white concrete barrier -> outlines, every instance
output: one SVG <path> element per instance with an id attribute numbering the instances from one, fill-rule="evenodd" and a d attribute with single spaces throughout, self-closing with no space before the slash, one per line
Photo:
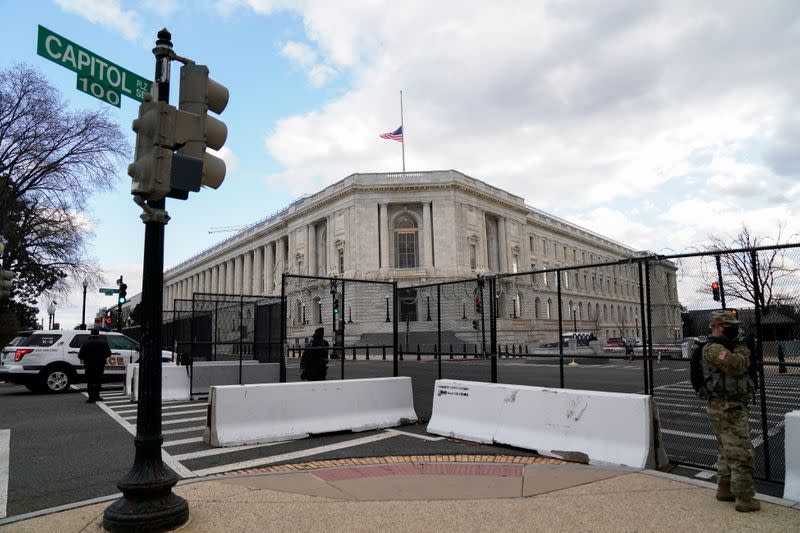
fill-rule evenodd
<path id="1" fill-rule="evenodd" d="M 162 401 L 167 401 L 190 400 L 190 379 L 185 366 L 164 365 L 161 370 L 162 376 Z M 132 376 L 129 395 L 130 401 L 138 402 L 138 393 L 140 374 L 140 368 L 137 363 L 132 369 Z"/>
<path id="2" fill-rule="evenodd" d="M 800 410 L 788 412 L 785 416 L 785 481 L 783 498 L 789 500 L 800 501 Z"/>
<path id="3" fill-rule="evenodd" d="M 417 420 L 413 405 L 411 381 L 409 377 L 386 378 L 249 385 L 211 386 L 209 399 L 210 415 L 204 437 L 205 442 L 213 446 L 234 446 L 304 438 L 311 434 L 348 430 L 356 432 L 411 423 Z"/>
<path id="4" fill-rule="evenodd" d="M 453 380 L 436 380 L 432 416 L 427 428 L 430 433 L 484 443 L 499 443 L 536 451 L 543 455 L 596 464 L 614 464 L 640 468 L 653 466 L 663 461 L 663 452 L 658 453 L 657 444 L 661 439 L 654 436 L 654 413 L 649 396 L 643 395 L 485 383 Z"/>

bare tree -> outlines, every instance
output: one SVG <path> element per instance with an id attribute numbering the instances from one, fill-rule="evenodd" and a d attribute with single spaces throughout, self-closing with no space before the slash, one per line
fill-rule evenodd
<path id="1" fill-rule="evenodd" d="M 723 274 L 726 299 L 733 298 L 759 305 L 763 309 L 795 299 L 786 293 L 781 282 L 797 274 L 800 269 L 787 259 L 783 249 L 759 250 L 756 255 L 756 266 L 755 271 L 751 254 L 746 252 L 728 253 L 720 254 L 720 258 Z M 742 230 L 736 235 L 727 239 L 713 235 L 709 235 L 710 243 L 706 248 L 710 250 L 740 249 L 782 244 L 782 226 L 778 227 L 776 238 L 767 238 L 754 235 L 746 225 L 742 223 Z M 758 287 L 758 298 L 756 298 L 756 287 Z"/>
<path id="2" fill-rule="evenodd" d="M 110 120 L 104 111 L 74 111 L 69 108 L 59 92 L 37 71 L 26 65 L 16 65 L 0 72 L 0 237 L 6 241 L 6 253 L 3 258 L 3 268 L 17 272 L 13 299 L 19 304 L 30 305 L 41 292 L 53 294 L 67 292 L 70 278 L 79 279 L 98 270 L 84 249 L 89 230 L 80 222 L 81 214 L 91 193 L 110 188 L 119 163 L 128 156 L 130 149 L 117 125 Z"/>

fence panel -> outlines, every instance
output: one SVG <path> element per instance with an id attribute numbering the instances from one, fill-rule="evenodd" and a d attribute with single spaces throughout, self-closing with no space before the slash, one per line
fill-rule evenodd
<path id="1" fill-rule="evenodd" d="M 284 275 L 283 292 L 286 304 L 286 317 L 287 381 L 300 381 L 300 358 L 305 347 L 316 329 L 323 328 L 325 338 L 330 345 L 327 379 L 349 379 L 387 377 L 393 376 L 393 322 L 389 312 L 393 306 L 393 286 L 390 282 L 291 275 Z"/>

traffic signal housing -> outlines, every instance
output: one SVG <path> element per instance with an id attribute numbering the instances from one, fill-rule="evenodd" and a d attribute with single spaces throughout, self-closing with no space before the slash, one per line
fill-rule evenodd
<path id="1" fill-rule="evenodd" d="M 222 159 L 207 153 L 205 148 L 220 149 L 227 138 L 227 126 L 219 120 L 208 115 L 208 110 L 221 114 L 227 104 L 229 95 L 228 89 L 208 77 L 208 67 L 189 63 L 181 68 L 180 104 L 178 108 L 165 102 L 147 100 L 140 105 L 138 118 L 133 121 L 132 127 L 137 135 L 134 162 L 127 168 L 132 180 L 131 194 L 150 200 L 159 200 L 165 197 L 188 199 L 189 192 L 198 192 L 203 185 L 217 189 L 225 177 L 225 165 Z"/>
<path id="2" fill-rule="evenodd" d="M 719 283 L 715 281 L 711 283 L 711 285 L 712 293 L 714 302 L 715 301 L 720 301 L 720 290 Z"/>
<path id="3" fill-rule="evenodd" d="M 9 299 L 11 296 L 11 292 L 13 285 L 14 272 L 0 268 L 0 300 Z"/>
<path id="4" fill-rule="evenodd" d="M 226 107 L 229 99 L 228 89 L 210 78 L 208 66 L 191 63 L 181 66 L 179 106 L 180 112 L 190 114 L 198 118 L 182 125 L 187 129 L 181 132 L 181 145 L 177 147 L 177 163 L 186 167 L 187 171 L 174 174 L 172 182 L 172 195 L 186 194 L 190 191 L 197 192 L 201 185 L 216 189 L 223 183 L 226 171 L 223 159 L 206 152 L 207 147 L 216 150 L 221 149 L 227 138 L 227 126 L 220 120 L 208 114 L 209 110 L 220 115 Z"/>
<path id="5" fill-rule="evenodd" d="M 125 283 L 121 283 L 119 287 L 118 302 L 121 305 L 127 302 L 127 286 Z"/>
<path id="6" fill-rule="evenodd" d="M 482 315 L 483 311 L 483 307 L 482 300 L 479 296 L 475 298 L 475 312 L 480 315 Z"/>

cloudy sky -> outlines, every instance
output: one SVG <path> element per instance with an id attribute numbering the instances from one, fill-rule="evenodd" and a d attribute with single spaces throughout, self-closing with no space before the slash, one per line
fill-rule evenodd
<path id="1" fill-rule="evenodd" d="M 519 1 L 243 0 L 200 1 L 182 0 L 67 0 L 18 2 L 1 0 L 0 68 L 21 60 L 40 69 L 75 107 L 96 108 L 105 105 L 75 90 L 74 74 L 36 55 L 36 25 L 42 25 L 148 78 L 153 72 L 152 45 L 157 29 L 169 27 L 178 53 L 209 65 L 212 76 L 230 89 L 231 101 L 222 118 L 231 130 L 222 154 L 228 162 L 228 176 L 219 191 L 204 190 L 187 202 L 171 203 L 165 262 L 173 266 L 231 233 L 208 233 L 210 228 L 247 224 L 352 173 L 401 170 L 400 144 L 377 137 L 400 126 L 399 91 L 403 91 L 407 170 L 455 169 L 526 198 L 526 203 L 637 248 L 666 253 L 692 250 L 706 242 L 708 234 L 735 234 L 744 222 L 757 235 L 774 236 L 782 224 L 784 240 L 800 240 L 800 113 L 797 66 L 800 62 L 800 3 L 793 1 Z M 132 290 L 140 287 L 143 229 L 129 195 L 130 181 L 122 167 L 116 191 L 96 196 L 87 215 L 95 225 L 94 256 L 107 273 L 106 285 L 123 272 Z M 137 103 L 128 101 L 108 112 L 128 133 Z M 76 295 L 62 305 L 68 319 L 80 323 L 80 298 Z M 98 295 L 90 303 L 108 304 Z"/>

